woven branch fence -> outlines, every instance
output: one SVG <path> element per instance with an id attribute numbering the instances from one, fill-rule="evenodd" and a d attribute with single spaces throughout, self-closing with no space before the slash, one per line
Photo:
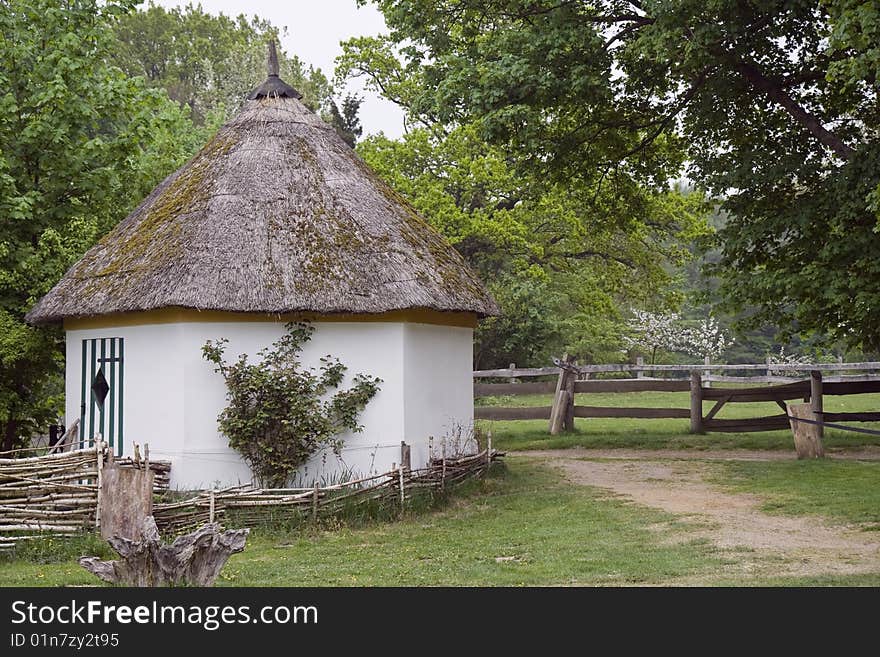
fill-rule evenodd
<path id="1" fill-rule="evenodd" d="M 238 525 L 258 524 L 269 518 L 278 519 L 281 514 L 288 514 L 292 517 L 319 519 L 336 517 L 345 511 L 376 503 L 402 507 L 417 494 L 428 491 L 442 491 L 465 480 L 481 476 L 504 454 L 488 447 L 477 454 L 443 459 L 433 459 L 427 467 L 419 469 L 395 468 L 388 472 L 339 484 L 309 488 L 261 489 L 250 486 L 240 486 L 200 492 L 196 497 L 180 502 L 154 505 L 153 514 L 160 531 L 171 534 L 187 531 L 209 522 L 225 523 L 231 519 Z"/>
<path id="2" fill-rule="evenodd" d="M 109 454 L 105 445 L 75 451 L 24 458 L 4 458 L 13 454 L 0 452 L 0 549 L 12 548 L 19 541 L 51 535 L 65 536 L 96 528 L 99 508 L 99 457 L 102 464 Z M 168 461 L 149 462 L 149 466 L 154 473 L 155 492 L 167 492 L 171 465 Z M 141 467 L 130 458 L 119 458 L 115 463 L 122 467 Z"/>
<path id="3" fill-rule="evenodd" d="M 334 516 L 342 511 L 377 502 L 403 505 L 421 490 L 441 491 L 466 479 L 481 476 L 503 454 L 489 447 L 474 455 L 435 459 L 423 469 L 397 467 L 386 473 L 333 485 L 284 489 L 260 489 L 249 485 L 201 492 L 193 498 L 177 502 L 154 504 L 153 514 L 160 531 L 169 534 L 190 530 L 208 522 L 224 522 L 233 512 L 235 522 L 248 525 L 291 512 L 316 519 Z M 69 536 L 98 527 L 100 472 L 109 455 L 105 445 L 82 450 L 24 458 L 0 458 L 0 549 L 13 548 L 18 541 L 51 536 Z M 149 461 L 148 465 L 154 474 L 154 493 L 167 494 L 171 464 L 167 461 Z M 124 467 L 142 467 L 145 461 L 117 457 L 115 464 Z"/>

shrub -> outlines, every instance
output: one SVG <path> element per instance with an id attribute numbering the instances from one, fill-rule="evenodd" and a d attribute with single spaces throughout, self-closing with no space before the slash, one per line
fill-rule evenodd
<path id="1" fill-rule="evenodd" d="M 358 424 L 358 416 L 379 390 L 380 379 L 359 374 L 353 377 L 352 386 L 328 397 L 328 393 L 340 387 L 348 368 L 330 354 L 320 359 L 320 368 L 303 368 L 299 357 L 304 344 L 311 338 L 314 328 L 306 322 L 287 323 L 285 335 L 271 346 L 260 351 L 260 363 L 250 363 L 244 353 L 233 363 L 226 363 L 223 358 L 228 340 L 207 341 L 202 350 L 204 358 L 215 365 L 226 381 L 228 404 L 218 417 L 219 430 L 228 438 L 230 446 L 240 453 L 263 487 L 284 487 L 296 470 L 312 455 L 323 447 L 331 447 L 338 455 L 343 444 L 338 435 L 347 430 L 358 432 L 364 428 Z"/>

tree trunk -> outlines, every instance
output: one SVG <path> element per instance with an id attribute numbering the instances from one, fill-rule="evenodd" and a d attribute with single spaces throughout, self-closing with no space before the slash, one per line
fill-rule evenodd
<path id="1" fill-rule="evenodd" d="M 244 550 L 249 529 L 221 531 L 218 523 L 208 524 L 189 534 L 179 537 L 170 545 L 162 544 L 153 516 L 148 516 L 143 522 L 140 541 L 134 541 L 116 536 L 108 541 L 122 559 L 115 561 L 102 561 L 96 557 L 83 557 L 78 561 L 84 568 L 106 582 L 119 585 L 144 587 L 175 586 L 212 586 L 230 555 Z"/>
<path id="2" fill-rule="evenodd" d="M 14 449 L 18 435 L 18 421 L 10 418 L 4 423 L 3 442 L 1 451 L 10 451 Z"/>

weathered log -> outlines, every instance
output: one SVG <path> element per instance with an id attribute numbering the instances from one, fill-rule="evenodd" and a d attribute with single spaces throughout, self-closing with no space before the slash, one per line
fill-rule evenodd
<path id="1" fill-rule="evenodd" d="M 815 421 L 820 419 L 813 409 L 813 404 L 808 403 L 804 404 L 788 404 L 788 410 L 793 436 L 798 459 L 815 458 L 824 458 L 824 449 L 822 439 L 821 426 L 805 422 L 800 422 L 797 418 Z"/>
<path id="2" fill-rule="evenodd" d="M 115 536 L 108 541 L 113 549 L 120 555 L 121 560 L 103 561 L 96 557 L 84 557 L 79 560 L 80 565 L 106 582 L 130 586 L 151 587 L 188 585 L 193 586 L 212 586 L 230 555 L 244 550 L 249 529 L 221 531 L 220 525 L 216 523 L 206 524 L 190 534 L 178 537 L 172 544 L 162 544 L 155 521 L 150 515 L 143 522 L 140 541 Z"/>

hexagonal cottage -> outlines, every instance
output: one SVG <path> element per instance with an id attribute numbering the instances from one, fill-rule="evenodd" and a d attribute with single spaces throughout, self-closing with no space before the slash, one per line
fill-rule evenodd
<path id="1" fill-rule="evenodd" d="M 100 433 L 120 455 L 130 452 L 132 442 L 149 443 L 151 455 L 172 460 L 172 486 L 187 488 L 251 481 L 250 470 L 217 429 L 217 417 L 227 401 L 225 383 L 200 353 L 208 339 L 229 338 L 229 356 L 246 353 L 252 357 L 282 335 L 286 321 L 308 319 L 317 329 L 303 352 L 304 365 L 315 365 L 325 353 L 339 357 L 352 374 L 359 372 L 383 378 L 381 389 L 360 417 L 365 431 L 347 436 L 340 461 L 331 453 L 313 457 L 308 477 L 330 476 L 344 468 L 356 472 L 382 471 L 400 460 L 400 441 L 411 444 L 414 468 L 428 461 L 428 437 L 440 438 L 472 423 L 472 338 L 477 319 L 497 312 L 496 304 L 456 251 L 365 165 L 331 128 L 300 102 L 301 95 L 278 78 L 274 49 L 270 49 L 270 77 L 250 95 L 244 107 L 193 159 L 162 182 L 127 218 L 95 245 L 27 315 L 32 323 L 63 322 L 66 333 L 66 421 L 81 420 L 81 436 L 87 441 Z"/>

